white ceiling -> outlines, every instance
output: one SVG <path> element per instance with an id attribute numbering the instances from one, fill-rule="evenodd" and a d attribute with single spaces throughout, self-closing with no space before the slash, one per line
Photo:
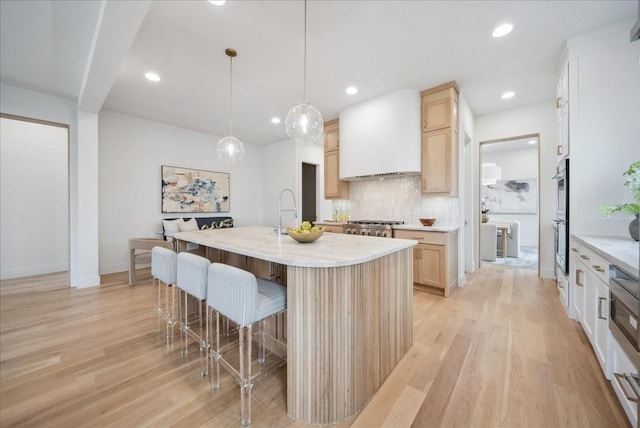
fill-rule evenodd
<path id="1" fill-rule="evenodd" d="M 344 1 L 312 0 L 308 1 L 307 98 L 328 120 L 336 117 L 342 108 L 400 88 L 424 89 L 455 79 L 474 114 L 478 115 L 554 98 L 556 74 L 564 44 L 568 39 L 617 22 L 635 20 L 639 1 Z M 116 76 L 103 108 L 222 136 L 228 134 L 229 82 L 229 60 L 224 53 L 225 48 L 234 48 L 239 52 L 233 64 L 234 104 L 234 134 L 246 143 L 264 144 L 287 139 L 284 124 L 272 125 L 271 116 L 285 117 L 288 110 L 303 99 L 303 1 L 229 1 L 219 8 L 204 1 L 153 1 Z M 1 23 L 0 70 L 1 82 L 72 98 L 79 97 L 100 9 L 98 1 L 1 1 Z M 513 33 L 501 39 L 492 39 L 491 32 L 496 25 L 508 21 L 515 26 Z M 143 73 L 155 70 L 163 80 L 155 84 L 144 80 Z M 500 99 L 501 92 L 515 90 L 516 96 L 508 102 Z M 349 97 L 344 91 L 348 85 L 357 85 L 359 93 Z"/>

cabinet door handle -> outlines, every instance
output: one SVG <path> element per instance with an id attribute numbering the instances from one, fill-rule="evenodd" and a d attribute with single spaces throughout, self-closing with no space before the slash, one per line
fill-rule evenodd
<path id="1" fill-rule="evenodd" d="M 562 282 L 557 282 L 559 288 L 564 289 L 564 284 L 563 286 Z"/>
<path id="2" fill-rule="evenodd" d="M 593 268 L 598 272 L 604 272 L 605 270 L 601 267 L 598 265 L 592 265 Z"/>
<path id="3" fill-rule="evenodd" d="M 557 148 L 557 155 L 562 155 L 562 145 L 558 145 Z"/>
<path id="4" fill-rule="evenodd" d="M 426 188 L 427 186 L 427 180 L 425 179 L 422 180 L 423 184 L 423 187 Z"/>
<path id="5" fill-rule="evenodd" d="M 589 257 L 585 255 L 580 255 L 580 257 L 584 260 L 589 260 Z"/>
<path id="6" fill-rule="evenodd" d="M 607 318 L 602 316 L 602 304 L 603 300 L 606 304 L 607 301 L 607 298 L 599 297 L 598 300 L 599 300 L 598 305 L 598 318 L 604 320 L 608 319 Z"/>
<path id="7" fill-rule="evenodd" d="M 571 250 L 572 252 L 576 252 L 577 254 L 578 250 L 577 248 L 573 248 L 572 246 Z"/>
<path id="8" fill-rule="evenodd" d="M 423 120 L 422 123 L 422 127 L 425 128 L 426 128 L 426 120 Z"/>
<path id="9" fill-rule="evenodd" d="M 576 269 L 576 285 L 582 287 L 583 287 L 583 285 L 581 277 L 583 273 L 583 271 L 579 269 Z"/>
<path id="10" fill-rule="evenodd" d="M 630 395 L 624 385 L 624 383 L 630 383 L 630 382 L 626 377 L 627 373 L 623 374 L 615 372 L 614 371 L 614 375 L 619 385 L 623 392 L 623 393 L 627 399 L 633 402 L 638 403 L 639 401 L 638 397 L 636 395 L 635 397 Z"/>
<path id="11" fill-rule="evenodd" d="M 557 108 L 561 108 L 562 106 L 562 97 L 557 97 L 556 104 Z"/>

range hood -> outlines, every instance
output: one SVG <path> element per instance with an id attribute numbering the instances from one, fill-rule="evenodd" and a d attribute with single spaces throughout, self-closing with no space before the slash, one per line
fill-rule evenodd
<path id="1" fill-rule="evenodd" d="M 339 115 L 340 157 L 340 179 L 350 181 L 404 175 L 420 175 L 421 130 L 420 126 L 421 104 L 419 91 L 414 89 L 404 89 L 377 97 L 342 110 Z"/>

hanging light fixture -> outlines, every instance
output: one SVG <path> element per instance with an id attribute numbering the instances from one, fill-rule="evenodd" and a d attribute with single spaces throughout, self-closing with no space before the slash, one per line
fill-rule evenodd
<path id="1" fill-rule="evenodd" d="M 320 113 L 314 106 L 307 102 L 306 95 L 306 46 L 307 2 L 305 0 L 304 7 L 304 60 L 303 95 L 303 102 L 296 105 L 288 112 L 285 120 L 285 124 L 288 135 L 297 142 L 308 144 L 321 143 L 323 132 L 323 119 Z"/>
<path id="2" fill-rule="evenodd" d="M 240 140 L 233 136 L 232 129 L 232 108 L 233 104 L 232 77 L 233 73 L 232 64 L 233 58 L 237 56 L 237 52 L 235 49 L 227 48 L 224 53 L 230 58 L 230 96 L 229 119 L 229 134 L 218 141 L 217 148 L 217 153 L 219 158 L 222 159 L 231 164 L 235 164 L 243 159 L 245 154 L 244 144 Z"/>

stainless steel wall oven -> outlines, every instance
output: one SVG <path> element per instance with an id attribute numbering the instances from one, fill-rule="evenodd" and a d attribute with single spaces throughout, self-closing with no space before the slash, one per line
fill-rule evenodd
<path id="1" fill-rule="evenodd" d="M 565 159 L 558 167 L 556 175 L 552 178 L 557 182 L 556 207 L 556 218 L 554 219 L 555 239 L 555 258 L 557 267 L 566 275 L 568 275 L 569 269 L 569 172 L 569 159 Z"/>

